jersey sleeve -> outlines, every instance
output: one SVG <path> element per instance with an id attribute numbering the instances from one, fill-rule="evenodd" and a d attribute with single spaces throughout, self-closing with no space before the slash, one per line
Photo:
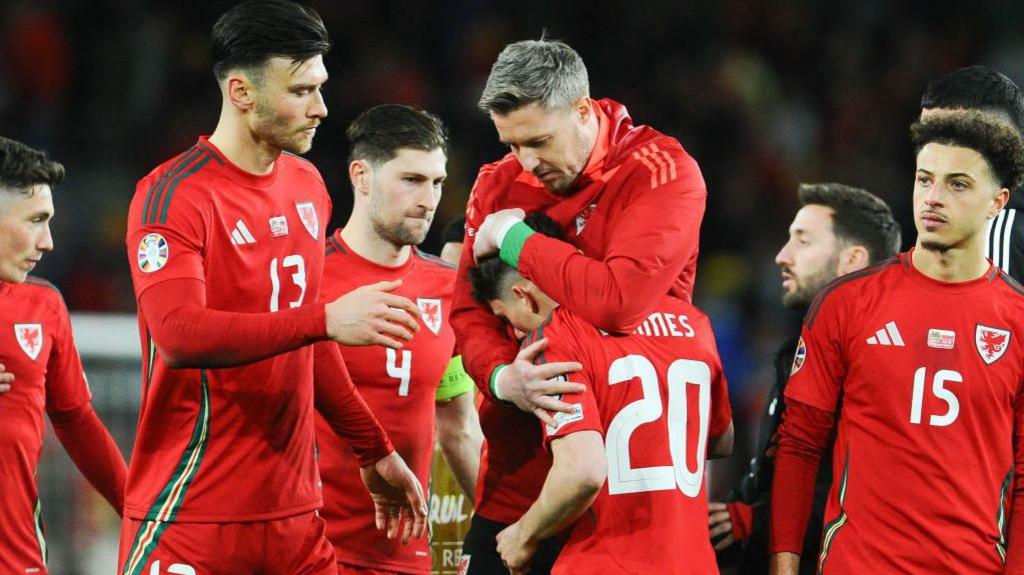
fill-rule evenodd
<path id="1" fill-rule="evenodd" d="M 55 294 L 57 309 L 56 327 L 52 350 L 47 363 L 46 388 L 46 408 L 48 412 L 62 412 L 76 409 L 91 401 L 91 395 L 80 357 L 74 342 L 69 315 L 62 299 Z"/>
<path id="2" fill-rule="evenodd" d="M 622 195 L 630 200 L 614 218 L 614 226 L 605 232 L 611 238 L 601 260 L 581 254 L 572 244 L 539 234 L 533 234 L 526 238 L 518 257 L 518 270 L 552 298 L 596 327 L 615 333 L 626 333 L 635 328 L 648 314 L 661 296 L 667 293 L 687 265 L 692 265 L 696 262 L 700 226 L 705 208 L 706 188 L 696 163 L 679 148 L 672 153 L 680 177 L 666 182 L 656 181 L 645 167 L 637 167 L 622 185 L 628 188 Z"/>
<path id="3" fill-rule="evenodd" d="M 169 190 L 162 177 L 151 183 L 152 176 L 139 182 L 133 207 L 130 212 L 126 240 L 128 258 L 137 297 L 150 286 L 169 279 L 190 278 L 205 281 L 203 262 L 203 252 L 207 241 L 209 216 L 207 208 L 200 204 L 199 196 L 189 182 L 181 182 L 176 190 Z M 175 201 L 169 201 L 171 192 Z"/>
<path id="4" fill-rule="evenodd" d="M 587 335 L 564 315 L 553 317 L 550 324 L 543 326 L 522 342 L 524 347 L 542 338 L 547 338 L 548 342 L 546 349 L 534 360 L 537 364 L 557 362 L 581 362 L 585 369 L 557 378 L 583 384 L 587 389 L 583 392 L 562 395 L 561 400 L 572 407 L 572 413 L 554 413 L 555 426 L 541 423 L 545 445 L 555 438 L 581 431 L 592 430 L 604 434 L 604 430 L 594 392 L 596 380 L 591 370 L 591 366 L 596 365 L 590 358 L 581 342 L 586 342 Z"/>
<path id="5" fill-rule="evenodd" d="M 484 166 L 474 185 L 466 211 L 466 234 L 453 292 L 453 302 L 450 320 L 456 335 L 458 347 L 461 351 L 466 371 L 476 383 L 478 388 L 485 397 L 494 400 L 490 387 L 492 374 L 499 365 L 511 363 L 517 354 L 516 344 L 509 338 L 506 325 L 488 309 L 472 299 L 472 288 L 467 272 L 476 265 L 473 256 L 473 244 L 475 233 L 487 213 L 480 204 L 482 196 L 487 194 L 494 185 L 494 178 L 489 172 L 494 167 Z"/>
<path id="6" fill-rule="evenodd" d="M 703 322 L 706 326 L 706 334 L 709 339 L 708 346 L 711 353 L 710 363 L 712 380 L 711 385 L 711 418 L 709 426 L 709 437 L 716 437 L 725 433 L 732 422 L 732 413 L 727 381 L 717 348 L 713 332 L 709 321 L 705 318 Z"/>
<path id="7" fill-rule="evenodd" d="M 785 395 L 786 399 L 793 399 L 828 412 L 835 411 L 846 374 L 845 350 L 842 338 L 842 321 L 843 309 L 841 297 L 843 292 L 832 290 L 819 296 L 807 314 L 792 365 L 790 377 L 786 385 Z"/>

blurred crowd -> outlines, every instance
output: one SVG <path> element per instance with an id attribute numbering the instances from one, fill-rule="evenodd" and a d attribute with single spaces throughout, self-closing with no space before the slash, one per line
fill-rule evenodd
<path id="1" fill-rule="evenodd" d="M 334 40 L 325 99 L 330 112 L 308 156 L 322 171 L 334 200 L 333 228 L 345 222 L 351 202 L 346 173 L 344 127 L 358 112 L 378 103 L 408 103 L 439 114 L 451 130 L 451 154 L 445 196 L 425 248 L 436 253 L 443 224 L 462 212 L 478 166 L 504 154 L 487 117 L 474 106 L 492 62 L 505 43 L 546 34 L 576 47 L 589 68 L 593 96 L 614 98 L 628 107 L 634 119 L 678 138 L 700 165 L 709 188 L 695 301 L 711 315 L 732 389 L 740 442 L 734 462 L 715 473 L 725 478 L 744 461 L 743 438 L 752 434 L 761 392 L 771 378 L 771 351 L 800 319 L 780 306 L 780 277 L 773 260 L 796 208 L 797 182 L 837 181 L 866 188 L 889 202 L 904 227 L 905 243 L 914 240 L 909 212 L 912 175 L 907 127 L 916 114 L 920 95 L 927 81 L 966 64 L 986 64 L 1024 82 L 1024 39 L 1017 24 L 1024 12 L 1022 3 L 891 2 L 886 0 L 786 1 L 503 2 L 487 0 L 386 0 L 367 2 L 313 1 Z M 68 180 L 56 194 L 55 251 L 36 272 L 59 285 L 72 311 L 135 312 L 124 249 L 125 214 L 137 178 L 215 127 L 219 99 L 210 67 L 208 32 L 214 19 L 234 2 L 171 3 L 148 0 L 7 0 L 0 9 L 0 124 L 4 135 L 44 149 L 68 167 Z"/>

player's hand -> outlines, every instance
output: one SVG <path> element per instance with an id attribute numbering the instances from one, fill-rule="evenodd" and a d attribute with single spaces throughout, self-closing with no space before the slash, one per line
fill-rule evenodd
<path id="1" fill-rule="evenodd" d="M 421 538 L 426 531 L 427 511 L 423 490 L 418 480 L 397 452 L 393 452 L 372 465 L 360 469 L 361 477 L 369 492 L 375 508 L 375 522 L 378 529 L 385 531 L 389 539 L 394 539 L 401 534 L 401 544 L 407 544 L 414 538 Z"/>
<path id="2" fill-rule="evenodd" d="M 723 550 L 734 544 L 735 540 L 732 534 L 733 526 L 727 504 L 716 502 L 709 502 L 709 531 L 712 542 L 724 533 L 726 535 L 714 544 L 714 550 L 719 551 Z"/>
<path id="3" fill-rule="evenodd" d="M 413 336 L 420 328 L 419 323 L 420 313 L 418 307 L 407 298 L 390 293 L 401 286 L 401 280 L 386 281 L 359 287 L 343 295 L 326 306 L 327 324 L 327 334 L 330 339 L 341 344 L 353 346 L 380 345 L 399 350 L 405 341 L 411 340 Z"/>
<path id="4" fill-rule="evenodd" d="M 518 522 L 511 525 L 500 532 L 496 535 L 497 550 L 506 566 L 513 575 L 526 574 L 529 570 L 530 562 L 537 549 L 537 543 L 524 539 L 520 525 Z"/>
<path id="5" fill-rule="evenodd" d="M 501 371 L 495 384 L 499 398 L 513 403 L 521 410 L 533 413 L 548 425 L 557 425 L 549 412 L 560 412 L 571 413 L 573 407 L 554 396 L 572 393 L 583 393 L 586 388 L 581 384 L 555 379 L 562 375 L 581 370 L 582 364 L 575 362 L 559 362 L 535 365 L 534 360 L 547 345 L 547 339 L 541 339 L 521 350 L 514 361 Z"/>
<path id="6" fill-rule="evenodd" d="M 11 385 L 15 379 L 14 374 L 6 371 L 6 367 L 2 364 L 0 364 L 0 393 L 5 393 L 11 390 Z"/>
<path id="7" fill-rule="evenodd" d="M 770 575 L 798 575 L 799 571 L 800 556 L 798 554 L 789 552 L 783 552 L 770 555 L 769 560 L 769 571 Z"/>
<path id="8" fill-rule="evenodd" d="M 498 253 L 505 235 L 512 226 L 525 218 L 524 210 L 517 208 L 511 208 L 498 211 L 488 215 L 477 231 L 473 244 L 473 250 L 474 260 L 478 262 L 481 259 Z"/>

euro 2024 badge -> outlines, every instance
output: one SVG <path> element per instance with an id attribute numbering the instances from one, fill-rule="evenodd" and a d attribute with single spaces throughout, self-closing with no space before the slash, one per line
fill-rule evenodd
<path id="1" fill-rule="evenodd" d="M 1002 357 L 1008 348 L 1010 341 L 1010 331 L 977 324 L 976 329 L 975 338 L 976 348 L 984 362 L 990 365 Z"/>
<path id="2" fill-rule="evenodd" d="M 161 234 L 157 233 L 150 233 L 143 238 L 138 247 L 138 264 L 140 269 L 146 273 L 151 273 L 160 269 L 166 265 L 169 255 L 169 247 L 167 242 Z"/>
<path id="3" fill-rule="evenodd" d="M 14 325 L 14 330 L 17 341 L 22 349 L 31 360 L 36 360 L 40 354 L 43 344 L 43 332 L 42 325 L 38 323 L 19 323 Z"/>
<path id="4" fill-rule="evenodd" d="M 315 239 L 318 239 L 319 226 L 317 212 L 312 202 L 297 202 L 295 206 L 300 219 L 308 233 Z"/>

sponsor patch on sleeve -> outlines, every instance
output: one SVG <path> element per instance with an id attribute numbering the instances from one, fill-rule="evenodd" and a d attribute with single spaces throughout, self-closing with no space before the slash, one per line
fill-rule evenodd
<path id="1" fill-rule="evenodd" d="M 572 411 L 568 413 L 559 412 L 554 415 L 555 425 L 546 425 L 546 430 L 548 435 L 553 435 L 566 425 L 573 422 L 583 420 L 583 409 L 582 404 L 577 403 L 572 405 Z"/>
<path id="2" fill-rule="evenodd" d="M 790 375 L 791 376 L 797 373 L 802 367 L 806 359 L 807 349 L 802 336 L 801 336 L 798 343 L 793 362 Z"/>
<path id="3" fill-rule="evenodd" d="M 150 233 L 143 238 L 138 247 L 138 263 L 139 267 L 143 272 L 150 273 L 157 271 L 166 265 L 169 255 L 169 247 L 167 242 L 161 234 L 157 233 Z"/>

